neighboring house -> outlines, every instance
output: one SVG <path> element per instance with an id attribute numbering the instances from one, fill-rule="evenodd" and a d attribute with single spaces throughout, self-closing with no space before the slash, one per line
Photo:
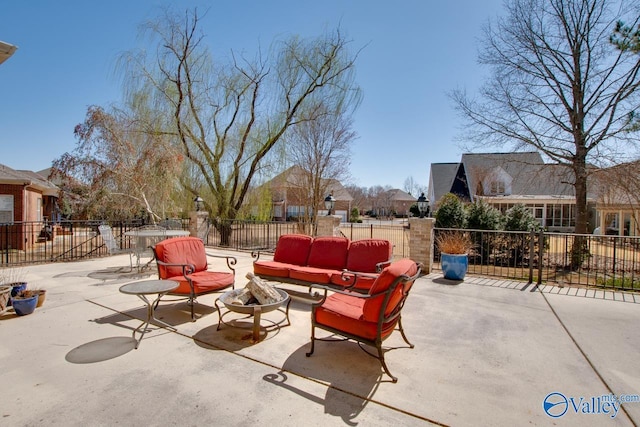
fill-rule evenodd
<path id="1" fill-rule="evenodd" d="M 372 213 L 379 217 L 394 216 L 401 217 L 405 217 L 409 216 L 411 206 L 417 202 L 417 198 L 402 190 L 398 189 L 391 189 L 380 194 L 373 203 L 374 204 L 371 209 Z"/>
<path id="2" fill-rule="evenodd" d="M 592 174 L 591 182 L 596 199 L 596 229 L 593 234 L 602 234 L 626 236 L 640 236 L 640 160 L 599 170 Z"/>
<path id="3" fill-rule="evenodd" d="M 464 201 L 473 202 L 480 198 L 503 212 L 517 204 L 525 204 L 543 227 L 550 231 L 569 232 L 575 230 L 575 194 L 571 170 L 567 166 L 556 164 L 545 164 L 539 152 L 516 152 L 514 153 L 469 153 L 463 154 L 459 163 L 439 163 L 431 165 L 428 196 L 432 210 L 437 209 L 437 203 L 445 193 L 454 193 Z M 593 205 L 595 200 L 590 197 L 589 202 Z"/>
<path id="4" fill-rule="evenodd" d="M 272 179 L 264 185 L 269 187 L 272 197 L 272 216 L 274 220 L 281 221 L 294 220 L 304 215 L 311 197 L 309 178 L 309 174 L 298 166 L 292 166 Z M 321 179 L 320 188 L 325 192 L 315 209 L 320 216 L 328 213 L 324 206 L 324 198 L 331 193 L 336 201 L 333 214 L 341 216 L 344 223 L 348 220 L 353 198 L 340 182 L 334 179 Z"/>
<path id="5" fill-rule="evenodd" d="M 0 164 L 0 224 L 27 223 L 44 223 L 52 220 L 57 222 L 58 216 L 57 200 L 59 189 L 44 177 L 32 171 L 16 170 Z M 1 235 L 7 231 L 0 227 L 0 249 L 10 248 L 23 250 L 37 242 L 42 227 L 25 225 L 19 232 L 12 231 L 9 236 Z"/>

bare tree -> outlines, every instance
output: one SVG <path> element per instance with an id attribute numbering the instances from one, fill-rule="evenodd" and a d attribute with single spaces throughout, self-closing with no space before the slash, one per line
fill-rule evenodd
<path id="1" fill-rule="evenodd" d="M 631 52 L 614 48 L 609 41 L 618 21 L 623 19 L 635 28 L 640 19 L 619 6 L 621 2 L 610 0 L 510 0 L 506 5 L 506 16 L 486 26 L 482 48 L 479 58 L 481 63 L 490 67 L 492 75 L 482 89 L 480 101 L 470 98 L 461 90 L 453 91 L 453 99 L 458 109 L 469 124 L 469 138 L 481 145 L 493 143 L 499 146 L 510 145 L 516 149 L 535 148 L 554 161 L 568 166 L 572 172 L 576 199 L 576 233 L 588 233 L 587 188 L 588 164 L 609 163 L 623 159 L 630 154 L 629 144 L 636 144 L 635 136 L 627 131 L 635 112 L 640 106 L 639 79 L 640 59 Z"/>
<path id="2" fill-rule="evenodd" d="M 188 11 L 181 17 L 167 13 L 163 20 L 149 24 L 150 32 L 158 40 L 158 49 L 151 61 L 142 53 L 131 53 L 126 57 L 129 73 L 127 79 L 135 91 L 139 91 L 142 84 L 155 98 L 156 108 L 164 112 L 166 131 L 175 136 L 176 143 L 189 161 L 194 164 L 202 181 L 202 188 L 187 187 L 194 194 L 202 194 L 207 208 L 216 220 L 234 219 L 243 205 L 254 177 L 263 165 L 264 161 L 289 128 L 296 125 L 299 114 L 311 100 L 323 99 L 327 103 L 339 98 L 334 94 L 352 90 L 355 57 L 347 51 L 348 43 L 339 31 L 310 40 L 294 37 L 275 44 L 273 60 L 259 53 L 254 60 L 232 56 L 232 60 L 228 65 L 213 63 L 204 43 L 199 27 L 199 17 L 196 11 Z M 216 221 L 225 244 L 230 232 L 223 221 Z"/>
<path id="3" fill-rule="evenodd" d="M 354 96 L 349 95 L 349 101 L 340 103 L 332 111 L 321 101 L 312 108 L 303 112 L 299 117 L 299 123 L 291 129 L 286 138 L 287 157 L 290 162 L 300 167 L 303 172 L 299 175 L 300 181 L 296 182 L 298 189 L 298 200 L 304 203 L 304 210 L 303 221 L 307 223 L 314 223 L 318 208 L 331 189 L 330 184 L 332 180 L 343 181 L 349 178 L 351 144 L 356 137 L 356 133 L 352 130 L 352 122 L 351 113 L 357 106 L 360 100 L 359 91 L 354 89 Z"/>
<path id="4" fill-rule="evenodd" d="M 404 191 L 413 196 L 418 197 L 422 193 L 427 193 L 427 187 L 419 184 L 420 183 L 416 182 L 413 176 L 410 176 L 405 179 L 403 189 Z"/>
<path id="5" fill-rule="evenodd" d="M 135 114 L 143 114 L 144 109 L 138 104 L 124 110 L 113 109 L 110 113 L 96 106 L 89 107 L 84 122 L 76 126 L 74 133 L 78 140 L 77 146 L 73 152 L 64 154 L 53 162 L 53 177 L 60 177 L 67 183 L 61 198 L 75 194 L 75 213 L 82 217 L 119 218 L 139 217 L 143 214 L 153 221 L 177 212 L 177 207 L 171 202 L 171 195 L 175 191 L 182 164 L 182 156 L 175 152 L 164 136 L 150 132 L 140 132 Z M 148 118 L 144 121 L 148 124 L 154 122 Z"/>

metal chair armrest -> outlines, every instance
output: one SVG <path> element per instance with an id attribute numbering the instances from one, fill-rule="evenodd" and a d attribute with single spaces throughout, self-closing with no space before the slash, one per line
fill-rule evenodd
<path id="1" fill-rule="evenodd" d="M 233 256 L 220 255 L 208 253 L 205 252 L 206 256 L 215 258 L 224 259 L 226 260 L 227 266 L 233 273 L 235 276 L 235 269 L 234 267 L 237 263 L 237 258 Z"/>
<path id="2" fill-rule="evenodd" d="M 193 273 L 195 270 L 195 265 L 191 264 L 167 263 L 156 259 L 156 263 L 161 266 L 170 267 L 180 267 L 182 268 L 182 272 L 185 277 L 189 274 Z"/>

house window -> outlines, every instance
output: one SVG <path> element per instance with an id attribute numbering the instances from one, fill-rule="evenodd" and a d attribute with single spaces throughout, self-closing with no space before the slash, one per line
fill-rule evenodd
<path id="1" fill-rule="evenodd" d="M 0 223 L 13 223 L 14 217 L 14 195 L 0 195 Z"/>
<path id="2" fill-rule="evenodd" d="M 504 181 L 491 181 L 490 186 L 490 188 L 491 194 L 495 195 L 500 194 L 505 194 L 506 192 L 506 186 Z"/>

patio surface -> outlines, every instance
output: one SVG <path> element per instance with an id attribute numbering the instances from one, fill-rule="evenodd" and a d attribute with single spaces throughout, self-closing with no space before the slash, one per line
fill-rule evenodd
<path id="1" fill-rule="evenodd" d="M 331 343 L 317 342 L 314 355 L 306 357 L 310 341 L 310 311 L 308 303 L 294 299 L 290 309 L 291 326 L 262 331 L 263 340 L 253 345 L 248 338 L 251 331 L 225 326 L 217 332 L 218 316 L 212 306 L 217 294 L 201 297 L 196 308 L 200 318 L 192 323 L 186 303 L 161 303 L 156 316 L 177 328 L 177 332 L 153 326 L 135 351 L 130 333 L 146 314 L 140 299 L 117 291 L 123 283 L 157 277 L 153 270 L 147 274 L 120 273 L 118 267 L 128 266 L 128 255 L 79 262 L 50 264 L 22 268 L 29 286 L 47 289 L 47 302 L 30 316 L 19 317 L 9 313 L 0 317 L 0 425 L 14 426 L 35 425 L 196 425 L 377 426 L 452 425 L 456 426 L 571 425 L 636 425 L 640 423 L 640 402 L 607 405 L 602 395 L 640 395 L 640 295 L 569 288 L 544 287 L 537 289 L 527 283 L 472 277 L 459 284 L 442 279 L 438 272 L 417 280 L 403 312 L 403 324 L 414 349 L 398 348 L 386 352 L 387 364 L 399 382 L 392 384 L 377 361 L 351 342 Z M 236 287 L 243 287 L 253 262 L 248 253 L 233 253 L 238 259 Z M 550 396 L 548 402 L 561 403 L 548 410 L 556 416 L 565 408 L 567 413 L 554 419 L 543 411 L 543 400 L 554 391 L 563 394 Z M 397 331 L 384 343 L 388 346 L 404 346 Z M 262 316 L 277 322 L 284 317 L 277 311 Z"/>

